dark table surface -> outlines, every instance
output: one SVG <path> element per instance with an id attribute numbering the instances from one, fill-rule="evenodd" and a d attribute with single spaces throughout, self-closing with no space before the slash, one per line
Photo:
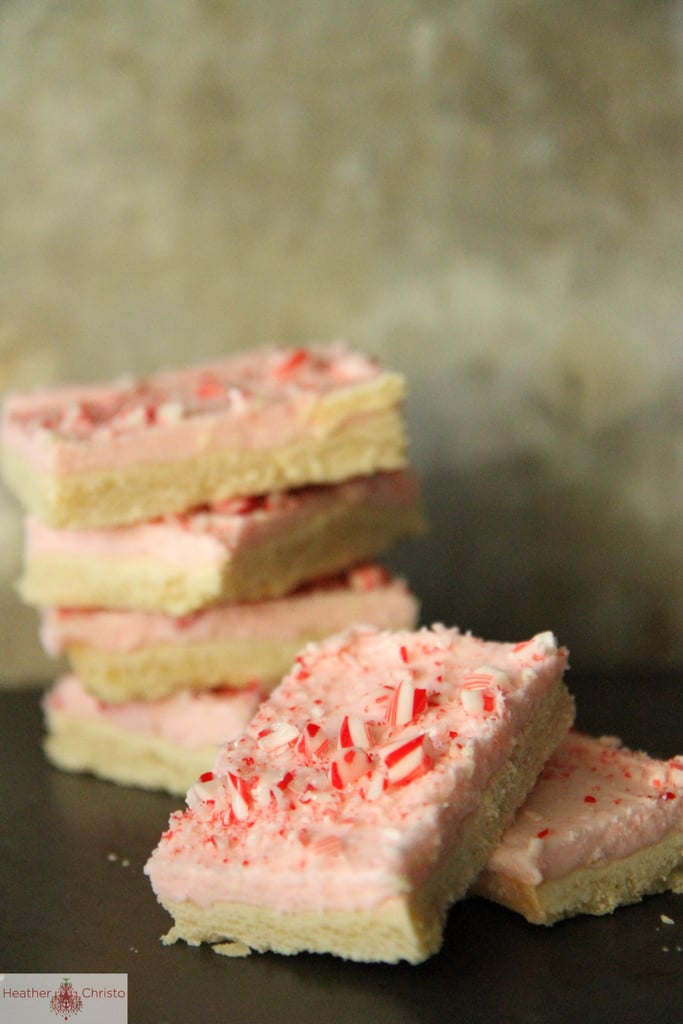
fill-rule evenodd
<path id="1" fill-rule="evenodd" d="M 161 1024 L 295 1022 L 299 1024 L 384 1024 L 498 1021 L 505 1023 L 678 1024 L 683 1017 L 683 897 L 665 893 L 601 918 L 578 918 L 547 928 L 529 925 L 513 913 L 480 900 L 463 901 L 451 910 L 443 951 L 419 967 L 353 964 L 328 956 L 252 955 L 244 959 L 226 959 L 206 947 L 162 946 L 159 939 L 172 922 L 155 900 L 142 867 L 179 799 L 58 772 L 44 762 L 39 745 L 42 730 L 38 690 L 0 692 L 0 971 L 7 973 L 128 973 L 129 1020 L 134 1024 Z M 683 675 L 569 674 L 569 682 L 578 702 L 578 726 L 589 732 L 619 734 L 625 742 L 662 757 L 683 751 L 682 705 Z"/>

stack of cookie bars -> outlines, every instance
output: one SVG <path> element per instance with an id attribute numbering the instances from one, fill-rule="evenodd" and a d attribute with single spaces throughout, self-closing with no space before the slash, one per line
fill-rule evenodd
<path id="1" fill-rule="evenodd" d="M 40 610 L 40 637 L 49 654 L 66 656 L 68 668 L 45 695 L 46 754 L 54 764 L 69 771 L 87 771 L 112 781 L 183 794 L 202 771 L 211 767 L 217 744 L 239 734 L 304 645 L 358 622 L 391 629 L 415 626 L 419 605 L 404 580 L 392 576 L 373 560 L 397 540 L 424 529 L 418 482 L 408 466 L 402 377 L 338 342 L 307 348 L 264 347 L 199 366 L 100 386 L 69 387 L 9 396 L 3 409 L 2 438 L 4 479 L 26 508 L 26 544 L 19 590 L 24 601 Z"/>

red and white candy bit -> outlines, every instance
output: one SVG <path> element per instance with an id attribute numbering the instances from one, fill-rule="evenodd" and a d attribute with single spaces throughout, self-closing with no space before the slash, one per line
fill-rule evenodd
<path id="1" fill-rule="evenodd" d="M 340 749 L 330 761 L 329 776 L 332 786 L 337 789 L 342 789 L 358 779 L 369 771 L 372 765 L 372 761 L 366 750 L 356 747 Z"/>
<path id="2" fill-rule="evenodd" d="M 289 787 L 291 783 L 295 780 L 295 773 L 289 769 L 276 784 L 277 789 L 283 791 Z"/>
<path id="3" fill-rule="evenodd" d="M 546 657 L 556 652 L 557 648 L 556 640 L 552 632 L 547 631 L 543 633 L 537 634 L 528 640 L 515 644 L 513 648 L 514 653 L 518 655 L 522 664 L 529 662 L 527 661 L 538 662 L 543 661 Z"/>
<path id="4" fill-rule="evenodd" d="M 240 821 L 245 820 L 248 816 L 251 803 L 251 796 L 248 783 L 242 777 L 228 771 L 227 776 L 227 786 L 231 810 L 235 818 Z"/>
<path id="5" fill-rule="evenodd" d="M 279 811 L 291 806 L 291 803 L 285 792 L 287 787 L 281 788 L 278 783 L 275 786 L 271 785 L 268 789 L 268 800 L 274 803 L 276 807 Z"/>
<path id="6" fill-rule="evenodd" d="M 115 418 L 113 422 L 114 428 L 120 431 L 136 430 L 152 424 L 156 421 L 156 407 L 150 403 L 135 406 L 122 410 Z"/>
<path id="7" fill-rule="evenodd" d="M 369 724 L 359 717 L 355 716 L 345 715 L 339 730 L 339 746 L 343 748 L 357 747 L 368 750 L 373 743 L 373 739 Z"/>
<path id="8" fill-rule="evenodd" d="M 464 685 L 480 683 L 485 686 L 494 687 L 504 690 L 509 687 L 511 681 L 509 676 L 504 670 L 491 666 L 483 666 L 473 671 L 466 673 L 463 679 Z"/>
<path id="9" fill-rule="evenodd" d="M 208 771 L 201 774 L 199 778 L 190 788 L 186 797 L 186 802 L 191 809 L 210 800 L 214 800 L 217 792 L 220 786 L 220 782 L 214 775 L 213 771 Z"/>
<path id="10" fill-rule="evenodd" d="M 378 748 L 378 752 L 384 762 L 387 772 L 388 782 L 394 785 L 404 785 L 428 771 L 432 767 L 434 752 L 429 736 L 425 733 L 419 733 L 409 738 L 398 740 Z"/>
<path id="11" fill-rule="evenodd" d="M 489 714 L 495 710 L 495 692 L 488 682 L 475 679 L 465 679 L 460 693 L 463 709 L 470 715 L 484 715 Z"/>
<path id="12" fill-rule="evenodd" d="M 70 404 L 61 417 L 60 428 L 67 433 L 75 434 L 75 435 L 88 433 L 96 423 L 95 409 L 84 401 L 80 401 Z"/>
<path id="13" fill-rule="evenodd" d="M 326 756 L 329 750 L 329 742 L 327 737 L 321 726 L 313 722 L 308 722 L 301 731 L 296 747 L 297 752 L 306 760 L 313 760 L 322 758 Z"/>
<path id="14" fill-rule="evenodd" d="M 376 801 L 383 793 L 388 785 L 388 780 L 386 774 L 379 769 L 375 769 L 368 774 L 367 779 L 361 786 L 361 791 L 364 798 L 368 801 Z"/>
<path id="15" fill-rule="evenodd" d="M 349 585 L 352 589 L 360 591 L 369 591 L 374 590 L 389 583 L 391 577 L 387 570 L 381 566 L 376 564 L 364 564 L 358 566 L 351 571 L 348 576 Z"/>
<path id="16" fill-rule="evenodd" d="M 166 425 L 174 424 L 179 422 L 184 418 L 185 410 L 181 402 L 175 401 L 162 402 L 157 408 L 156 413 L 156 420 L 159 424 Z"/>
<path id="17" fill-rule="evenodd" d="M 299 736 L 299 732 L 297 728 L 291 724 L 286 722 L 276 722 L 269 728 L 265 728 L 260 731 L 257 736 L 257 741 L 258 745 L 262 750 L 271 751 L 280 748 L 297 740 Z"/>
<path id="18" fill-rule="evenodd" d="M 310 850 L 319 855 L 337 856 L 342 852 L 344 844 L 341 838 L 336 835 L 330 834 L 314 839 L 310 844 Z"/>
<path id="19" fill-rule="evenodd" d="M 408 679 L 404 679 L 396 687 L 386 710 L 385 719 L 386 723 L 393 726 L 399 726 L 408 724 L 421 714 L 427 706 L 427 694 L 426 689 L 417 687 Z"/>
<path id="20" fill-rule="evenodd" d="M 294 772 L 289 770 L 282 774 L 266 771 L 260 774 L 250 775 L 242 794 L 248 804 L 253 803 L 262 808 L 273 802 L 279 807 L 287 806 L 287 800 L 284 795 L 291 787 L 293 792 L 296 783 L 298 792 L 305 780 L 298 780 Z"/>
<path id="21" fill-rule="evenodd" d="M 278 379 L 284 379 L 290 376 L 309 361 L 311 356 L 309 350 L 302 348 L 297 348 L 285 353 L 275 366 L 275 374 Z"/>
<path id="22" fill-rule="evenodd" d="M 209 371 L 205 371 L 199 377 L 195 389 L 195 398 L 202 400 L 207 400 L 219 398 L 224 396 L 226 392 L 225 386 L 215 374 Z"/>

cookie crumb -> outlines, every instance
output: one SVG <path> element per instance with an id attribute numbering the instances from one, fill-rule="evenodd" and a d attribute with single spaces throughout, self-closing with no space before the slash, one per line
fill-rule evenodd
<path id="1" fill-rule="evenodd" d="M 230 957 L 244 957 L 250 955 L 252 951 L 251 948 L 241 941 L 230 941 L 212 945 L 213 950 L 220 955 Z"/>

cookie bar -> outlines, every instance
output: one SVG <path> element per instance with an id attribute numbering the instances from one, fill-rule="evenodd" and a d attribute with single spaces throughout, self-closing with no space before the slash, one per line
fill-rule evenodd
<path id="1" fill-rule="evenodd" d="M 339 342 L 305 348 L 266 347 L 230 356 L 206 365 L 98 386 L 66 387 L 6 397 L 0 432 L 4 478 L 29 512 L 54 528 L 87 529 L 136 522 L 243 495 L 263 494 L 315 483 L 333 483 L 356 476 L 406 467 L 406 443 L 402 404 L 405 393 L 405 378 Z"/>
<path id="2" fill-rule="evenodd" d="M 271 690 L 289 668 L 301 646 L 360 621 L 384 628 L 414 628 L 419 610 L 417 600 L 402 579 L 391 577 L 380 565 L 364 564 L 336 577 L 319 580 L 281 598 L 248 603 L 216 606 L 176 618 L 162 613 L 90 609 L 43 609 L 40 634 L 45 651 L 54 656 L 66 654 L 76 674 L 91 693 L 111 703 L 142 699 L 155 700 L 188 688 L 205 690 L 220 686 L 242 687 L 255 680 Z"/>
<path id="3" fill-rule="evenodd" d="M 517 645 L 489 643 L 441 626 L 394 633 L 359 627 L 305 648 L 288 675 L 264 703 L 240 738 L 221 749 L 213 768 L 188 791 L 186 810 L 175 812 L 145 868 L 157 897 L 176 922 L 164 941 L 222 944 L 228 939 L 256 950 L 328 952 L 358 961 L 422 961 L 440 948 L 447 908 L 467 891 L 573 719 L 573 702 L 562 681 L 567 655 L 548 632 Z"/>
<path id="4" fill-rule="evenodd" d="M 46 728 L 44 748 L 48 760 L 62 770 L 90 773 L 108 781 L 149 789 L 160 789 L 176 795 L 183 795 L 200 773 L 213 765 L 218 745 L 241 734 L 257 707 L 262 694 L 256 684 L 237 690 L 226 689 L 200 692 L 182 691 L 158 701 L 132 701 L 116 705 L 107 704 L 89 694 L 75 675 L 67 675 L 58 680 L 46 693 L 42 701 Z"/>
<path id="5" fill-rule="evenodd" d="M 663 761 L 626 749 L 613 737 L 595 738 L 572 732 L 548 761 L 534 790 L 497 847 L 476 886 L 476 892 L 522 914 L 531 923 L 550 925 L 561 919 L 580 914 L 606 915 L 621 905 L 636 902 L 646 895 L 678 886 L 683 868 L 683 757 Z"/>
<path id="6" fill-rule="evenodd" d="M 420 494 L 415 476 L 405 470 L 356 478 L 336 485 L 322 485 L 266 495 L 232 499 L 188 513 L 162 517 L 147 522 L 98 530 L 57 530 L 32 517 L 27 520 L 23 574 L 18 586 L 24 602 L 37 606 L 122 608 L 182 615 L 208 605 L 280 597 L 310 579 L 332 574 L 377 555 L 403 536 L 419 533 L 423 528 Z"/>

